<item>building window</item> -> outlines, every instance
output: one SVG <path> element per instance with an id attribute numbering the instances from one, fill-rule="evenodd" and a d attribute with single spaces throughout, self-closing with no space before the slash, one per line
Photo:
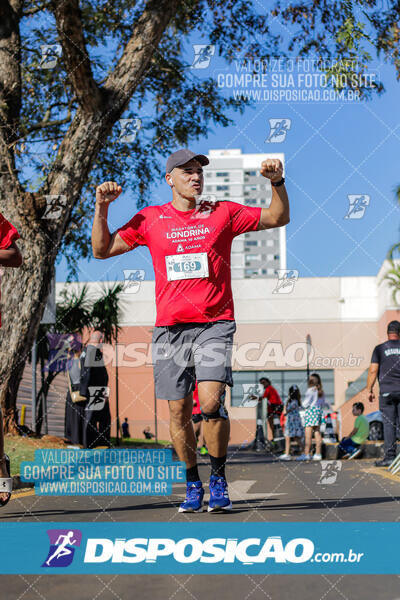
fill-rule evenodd
<path id="1" fill-rule="evenodd" d="M 229 172 L 216 172 L 216 176 L 219 177 L 229 177 Z"/>
<path id="2" fill-rule="evenodd" d="M 224 191 L 229 190 L 229 186 L 225 185 L 217 185 L 216 187 L 216 191 Z"/>
<path id="3" fill-rule="evenodd" d="M 258 242 L 253 240 L 246 240 L 245 242 L 246 246 L 257 246 Z"/>
<path id="4" fill-rule="evenodd" d="M 246 172 L 245 170 L 244 175 L 250 177 L 257 176 L 257 172 L 254 170 L 249 171 L 251 170 L 247 171 Z"/>
<path id="5" fill-rule="evenodd" d="M 261 255 L 259 254 L 248 254 L 246 258 L 248 260 L 261 260 Z"/>

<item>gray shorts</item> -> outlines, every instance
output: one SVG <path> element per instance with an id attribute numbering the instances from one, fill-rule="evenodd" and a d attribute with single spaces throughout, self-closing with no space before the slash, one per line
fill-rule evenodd
<path id="1" fill-rule="evenodd" d="M 196 381 L 218 381 L 223 382 L 232 387 L 233 383 L 232 376 L 231 363 L 233 336 L 236 330 L 236 322 L 231 320 L 222 320 L 217 322 L 199 323 L 186 323 L 169 326 L 160 326 L 154 328 L 152 340 L 152 357 L 154 368 L 155 390 L 157 399 L 176 400 L 182 399 L 194 390 Z"/>

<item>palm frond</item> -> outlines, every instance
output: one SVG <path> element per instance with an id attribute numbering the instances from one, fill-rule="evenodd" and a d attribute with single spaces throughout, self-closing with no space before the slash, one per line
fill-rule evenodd
<path id="1" fill-rule="evenodd" d="M 91 309 L 91 326 L 103 333 L 105 343 L 111 343 L 116 340 L 121 329 L 120 325 L 121 303 L 120 295 L 124 287 L 122 283 L 116 283 L 112 286 L 104 285 L 102 294 L 94 303 Z"/>

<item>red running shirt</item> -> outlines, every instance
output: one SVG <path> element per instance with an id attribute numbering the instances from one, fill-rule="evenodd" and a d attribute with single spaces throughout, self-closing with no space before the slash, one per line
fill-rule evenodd
<path id="1" fill-rule="evenodd" d="M 269 385 L 265 390 L 263 396 L 263 397 L 267 398 L 269 404 L 278 405 L 283 403 L 276 389 L 271 385 Z"/>
<path id="2" fill-rule="evenodd" d="M 180 323 L 201 323 L 222 320 L 234 320 L 234 310 L 231 286 L 231 271 L 230 267 L 231 245 L 234 237 L 249 231 L 257 231 L 262 209 L 258 207 L 249 207 L 229 201 L 223 201 L 212 203 L 206 203 L 188 211 L 179 211 L 170 203 L 160 206 L 147 207 L 138 212 L 128 223 L 118 230 L 120 237 L 133 249 L 140 245 L 147 245 L 151 253 L 155 274 L 155 284 L 157 315 L 155 326 L 169 326 Z"/>
<path id="3" fill-rule="evenodd" d="M 14 241 L 20 237 L 15 227 L 5 219 L 3 215 L 0 212 L 0 249 L 5 249 L 9 248 Z M 1 325 L 1 314 L 0 316 L 0 327 Z"/>

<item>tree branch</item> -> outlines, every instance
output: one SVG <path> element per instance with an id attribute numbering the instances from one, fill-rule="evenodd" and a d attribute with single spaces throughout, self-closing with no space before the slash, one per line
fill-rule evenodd
<path id="1" fill-rule="evenodd" d="M 104 144 L 115 122 L 119 118 L 135 90 L 139 85 L 166 28 L 176 12 L 180 0 L 149 0 L 143 12 L 133 29 L 131 37 L 118 64 L 108 79 L 103 89 L 107 90 L 109 97 L 102 108 L 101 112 L 85 112 L 80 105 L 59 148 L 58 153 L 48 177 L 46 186 L 42 190 L 43 194 L 68 194 L 68 202 L 61 218 L 63 225 L 58 234 L 60 240 L 68 223 L 70 213 L 81 192 L 84 183 L 99 151 Z M 53 226 L 57 227 L 56 219 Z"/>
<path id="2" fill-rule="evenodd" d="M 71 119 L 71 112 L 69 109 L 66 118 L 51 121 L 46 118 L 39 122 L 31 126 L 30 128 L 23 132 L 25 134 L 13 143 L 19 142 L 28 137 L 32 133 L 36 131 L 51 127 L 58 126 L 68 123 Z"/>
<path id="3" fill-rule="evenodd" d="M 43 2 L 38 5 L 34 6 L 33 6 L 29 8 L 23 9 L 22 13 L 22 17 L 29 16 L 37 13 L 37 12 L 51 8 L 51 6 L 50 2 Z"/>
<path id="4" fill-rule="evenodd" d="M 100 110 L 102 103 L 102 94 L 93 77 L 90 59 L 87 52 L 82 28 L 81 13 L 79 5 L 79 0 L 53 0 L 52 5 L 56 21 L 56 25 L 63 51 L 63 57 L 69 79 L 73 88 L 79 104 L 84 112 L 92 113 Z"/>
<path id="5" fill-rule="evenodd" d="M 0 123 L 0 170 L 3 176 L 8 179 L 7 188 L 17 185 L 17 177 L 13 152 L 10 146 L 18 137 L 21 105 L 21 71 L 20 67 L 21 53 L 21 45 L 19 28 L 20 10 L 20 3 L 15 0 L 0 0 Z"/>
<path id="6" fill-rule="evenodd" d="M 179 0 L 149 0 L 142 14 L 134 26 L 130 40 L 126 45 L 123 53 L 113 72 L 108 77 L 103 87 L 108 93 L 107 111 L 111 111 L 117 119 L 126 107 L 132 95 L 150 64 L 151 59 L 168 24 L 177 11 Z"/>

